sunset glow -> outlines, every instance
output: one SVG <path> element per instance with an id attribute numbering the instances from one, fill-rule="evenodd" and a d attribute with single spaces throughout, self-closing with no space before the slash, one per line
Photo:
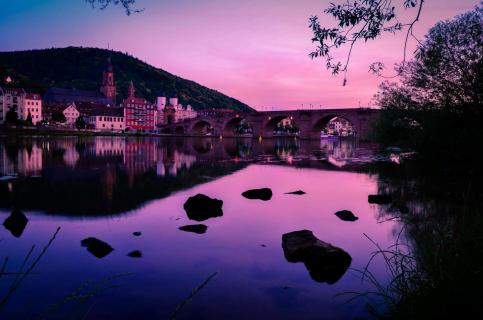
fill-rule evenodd
<path id="1" fill-rule="evenodd" d="M 357 46 L 351 63 L 347 86 L 342 86 L 342 77 L 335 77 L 325 70 L 323 61 L 313 61 L 307 56 L 313 48 L 308 22 L 310 16 L 316 14 L 325 22 L 331 23 L 330 19 L 321 12 L 328 6 L 329 0 L 287 0 L 241 1 L 227 0 L 171 1 L 139 0 L 135 6 L 145 11 L 127 17 L 121 8 L 110 7 L 103 11 L 93 10 L 86 2 L 58 0 L 49 1 L 35 0 L 6 1 L 0 15 L 0 51 L 23 50 L 55 47 L 78 46 L 108 48 L 128 53 L 167 71 L 227 94 L 261 110 L 301 108 L 348 107 L 367 106 L 382 79 L 368 74 L 368 67 L 371 62 L 382 61 L 389 67 L 402 59 L 403 34 L 392 36 L 388 35 L 376 42 Z M 421 38 L 431 26 L 439 20 L 447 19 L 472 8 L 476 4 L 474 0 L 444 1 L 428 0 L 425 4 L 425 11 L 421 21 L 416 25 L 416 35 Z"/>

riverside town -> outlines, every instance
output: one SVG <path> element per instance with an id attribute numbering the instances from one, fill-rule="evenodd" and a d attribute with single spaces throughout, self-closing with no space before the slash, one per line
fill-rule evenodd
<path id="1" fill-rule="evenodd" d="M 382 320 L 483 319 L 483 165 L 483 1 L 479 0 L 75 0 L 17 0 L 4 2 L 0 11 L 0 320 Z"/>

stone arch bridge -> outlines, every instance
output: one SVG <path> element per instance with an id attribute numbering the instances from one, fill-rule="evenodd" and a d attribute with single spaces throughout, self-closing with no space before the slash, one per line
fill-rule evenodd
<path id="1" fill-rule="evenodd" d="M 369 139 L 373 132 L 373 128 L 379 116 L 380 110 L 363 108 L 349 108 L 347 109 L 294 110 L 273 111 L 246 113 L 217 113 L 209 115 L 201 115 L 192 119 L 185 119 L 184 121 L 164 126 L 160 129 L 162 133 L 189 136 L 206 136 L 209 132 L 214 136 L 233 137 L 237 136 L 234 129 L 244 120 L 251 124 L 253 128 L 253 137 L 271 138 L 276 125 L 283 119 L 289 118 L 300 128 L 299 137 L 303 139 L 320 139 L 320 132 L 328 123 L 332 118 L 339 117 L 351 122 L 357 138 L 364 139 Z"/>

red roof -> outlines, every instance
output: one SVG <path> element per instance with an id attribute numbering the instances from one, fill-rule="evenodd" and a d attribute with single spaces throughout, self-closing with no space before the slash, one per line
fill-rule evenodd
<path id="1" fill-rule="evenodd" d="M 126 105 L 131 103 L 140 104 L 151 104 L 150 102 L 142 98 L 134 97 L 129 97 L 125 99 L 124 98 L 123 105 L 126 106 Z"/>
<path id="2" fill-rule="evenodd" d="M 36 93 L 26 93 L 26 94 L 25 98 L 31 100 L 41 100 L 41 95 Z"/>

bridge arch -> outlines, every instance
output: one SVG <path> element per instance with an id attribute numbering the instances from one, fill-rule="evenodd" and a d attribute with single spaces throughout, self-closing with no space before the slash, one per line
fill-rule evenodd
<path id="1" fill-rule="evenodd" d="M 208 135 L 213 134 L 213 126 L 209 121 L 202 119 L 201 120 L 195 121 L 195 122 L 191 128 L 190 132 L 194 135 Z"/>
<path id="2" fill-rule="evenodd" d="M 264 126 L 263 126 L 265 131 L 268 132 L 272 133 L 276 127 L 278 123 L 284 119 L 288 118 L 289 116 L 288 114 L 285 114 L 281 115 L 269 116 L 267 120 L 264 124 Z"/>
<path id="3" fill-rule="evenodd" d="M 244 134 L 248 134 L 253 132 L 252 126 L 248 119 L 244 117 L 238 115 L 236 116 L 231 118 L 224 122 L 222 129 L 223 136 L 228 137 L 239 136 L 243 136 Z M 246 125 L 245 129 L 239 127 Z M 244 132 L 240 132 L 236 130 L 239 129 L 243 131 Z"/>
<path id="4" fill-rule="evenodd" d="M 315 137 L 319 137 L 322 130 L 327 129 L 328 126 L 330 122 L 339 119 L 346 121 L 351 129 L 346 133 L 352 136 L 356 136 L 357 134 L 356 125 L 353 120 L 349 117 L 345 116 L 342 114 L 333 113 L 335 114 L 327 114 L 317 119 L 312 126 L 310 134 L 310 136 Z"/>

